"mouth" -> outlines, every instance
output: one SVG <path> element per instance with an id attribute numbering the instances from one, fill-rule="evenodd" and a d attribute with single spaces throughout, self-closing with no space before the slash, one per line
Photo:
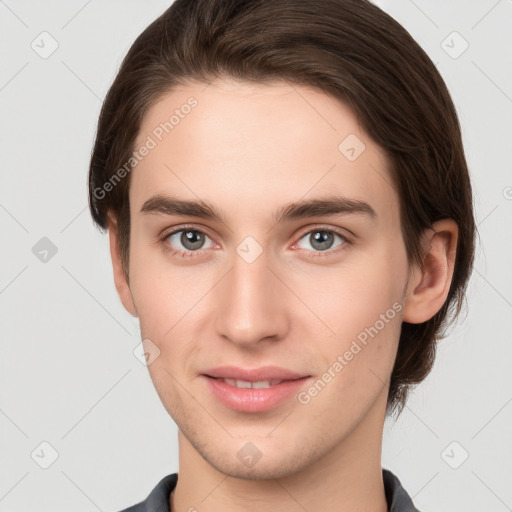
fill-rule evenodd
<path id="1" fill-rule="evenodd" d="M 281 369 L 267 367 L 263 369 L 251 370 L 242 370 L 238 368 L 232 368 L 226 371 L 226 367 L 213 372 L 202 374 L 203 379 L 209 392 L 219 402 L 229 409 L 241 412 L 255 413 L 269 411 L 287 402 L 312 380 L 312 375 L 302 375 Z M 243 372 L 245 378 L 235 378 L 234 373 L 238 376 Z M 230 376 L 219 375 L 219 372 L 230 373 Z M 258 376 L 251 378 L 246 376 L 251 373 Z M 279 371 L 281 374 L 280 378 L 276 375 Z M 267 373 L 263 377 L 262 373 Z"/>
<path id="2" fill-rule="evenodd" d="M 294 380 L 300 380 L 298 379 L 292 379 L 288 380 L 276 379 L 270 380 L 250 381 L 242 380 L 227 378 L 218 378 L 207 375 L 206 376 L 234 387 L 241 389 L 264 389 L 276 386 L 284 382 L 290 382 Z"/>
<path id="3" fill-rule="evenodd" d="M 228 379 L 238 381 L 242 383 L 253 383 L 285 381 L 295 380 L 310 376 L 303 373 L 299 373 L 282 367 L 270 365 L 253 368 L 245 368 L 232 365 L 225 365 L 206 370 L 203 374 L 209 377 L 219 379 Z"/>

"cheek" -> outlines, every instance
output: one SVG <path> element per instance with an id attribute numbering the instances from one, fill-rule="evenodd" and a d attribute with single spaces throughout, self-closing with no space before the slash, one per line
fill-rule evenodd
<path id="1" fill-rule="evenodd" d="M 313 336 L 313 325 L 326 333 L 321 349 L 323 364 L 338 376 L 338 386 L 355 397 L 362 398 L 363 394 L 374 391 L 388 379 L 393 367 L 401 329 L 402 291 L 406 277 L 404 256 L 400 253 L 393 255 L 390 247 L 375 246 L 374 250 L 352 254 L 337 270 L 329 269 L 296 279 L 295 286 L 299 296 L 306 297 L 308 306 L 323 323 L 309 321 L 309 325 L 303 325 Z M 376 387 L 368 386 L 373 382 Z"/>
<path id="2" fill-rule="evenodd" d="M 401 254 L 392 256 L 388 249 L 374 245 L 374 249 L 352 253 L 336 267 L 320 267 L 307 275 L 292 271 L 288 277 L 291 286 L 317 316 L 328 326 L 332 336 L 339 336 L 343 338 L 352 338 L 358 335 L 364 328 L 372 325 L 391 308 L 388 317 L 394 318 L 402 298 L 402 291 L 406 279 L 405 270 L 400 270 Z"/>
<path id="3" fill-rule="evenodd" d="M 207 267 L 171 265 L 169 258 L 160 248 L 152 246 L 145 247 L 143 243 L 132 245 L 130 256 L 130 287 L 140 321 L 142 335 L 160 340 L 171 336 L 175 325 L 181 325 L 182 321 L 194 308 L 208 289 L 208 272 Z"/>

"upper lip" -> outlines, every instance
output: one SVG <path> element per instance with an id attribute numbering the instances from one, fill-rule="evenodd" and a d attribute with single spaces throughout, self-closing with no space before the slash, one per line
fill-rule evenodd
<path id="1" fill-rule="evenodd" d="M 301 374 L 287 369 L 275 366 L 264 366 L 256 368 L 245 368 L 233 366 L 221 366 L 204 371 L 204 375 L 217 378 L 227 378 L 251 382 L 277 380 L 294 380 L 306 377 L 308 377 L 308 375 Z"/>

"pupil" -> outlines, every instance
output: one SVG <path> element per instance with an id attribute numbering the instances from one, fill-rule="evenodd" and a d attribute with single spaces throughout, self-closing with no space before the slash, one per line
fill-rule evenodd
<path id="1" fill-rule="evenodd" d="M 201 247 L 203 241 L 203 237 L 201 233 L 194 231 L 186 231 L 182 233 L 181 240 L 182 244 L 189 249 L 196 249 Z"/>
<path id="2" fill-rule="evenodd" d="M 315 248 L 320 250 L 327 249 L 332 245 L 332 238 L 333 234 L 327 232 L 319 231 L 312 234 L 312 246 Z"/>

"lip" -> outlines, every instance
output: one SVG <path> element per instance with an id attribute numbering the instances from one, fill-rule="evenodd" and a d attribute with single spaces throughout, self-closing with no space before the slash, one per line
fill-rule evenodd
<path id="1" fill-rule="evenodd" d="M 272 380 L 295 380 L 310 376 L 309 375 L 301 374 L 281 367 L 269 365 L 251 369 L 233 366 L 223 366 L 217 367 L 204 371 L 203 374 L 210 377 L 221 378 L 226 378 L 249 381 L 249 382 Z"/>
<path id="2" fill-rule="evenodd" d="M 272 366 L 267 366 L 254 369 L 247 369 L 231 366 L 224 366 L 209 370 L 202 375 L 210 392 L 225 406 L 235 411 L 254 413 L 267 411 L 275 408 L 300 390 L 311 377 L 310 375 L 302 375 L 283 368 Z M 217 379 L 224 378 L 243 380 L 251 382 L 258 381 L 282 380 L 283 382 L 267 388 L 238 388 Z"/>

